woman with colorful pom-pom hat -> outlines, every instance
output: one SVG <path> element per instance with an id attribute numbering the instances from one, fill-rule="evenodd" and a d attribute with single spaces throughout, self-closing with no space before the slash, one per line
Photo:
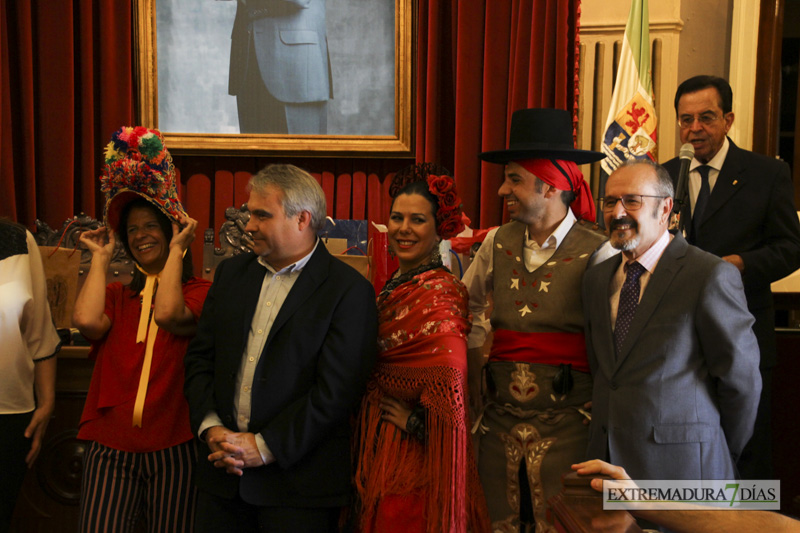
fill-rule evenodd
<path id="1" fill-rule="evenodd" d="M 193 277 L 189 245 L 193 241 L 197 222 L 186 215 L 177 195 L 173 162 L 159 131 L 140 127 L 124 127 L 114 133 L 106 149 L 100 188 L 106 196 L 103 227 L 82 234 L 80 240 L 92 253 L 91 267 L 77 300 L 73 317 L 74 324 L 92 343 L 90 357 L 96 362 L 77 437 L 89 441 L 85 457 L 80 509 L 80 531 L 130 531 L 139 520 L 146 520 L 148 532 L 192 531 L 196 492 L 191 480 L 197 453 L 189 423 L 188 405 L 183 395 L 183 356 L 194 333 L 210 282 Z M 106 275 L 118 238 L 136 266 L 131 284 L 123 286 L 119 281 L 106 286 Z"/>

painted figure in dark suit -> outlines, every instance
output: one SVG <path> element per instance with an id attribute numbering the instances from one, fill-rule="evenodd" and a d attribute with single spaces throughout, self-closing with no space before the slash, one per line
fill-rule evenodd
<path id="1" fill-rule="evenodd" d="M 311 175 L 291 165 L 270 165 L 250 180 L 248 205 L 251 217 L 245 229 L 252 235 L 255 254 L 242 254 L 220 263 L 198 325 L 198 334 L 187 351 L 185 392 L 189 402 L 192 428 L 202 441 L 196 480 L 199 491 L 196 523 L 199 531 L 335 531 L 342 507 L 351 495 L 350 427 L 349 418 L 364 389 L 376 357 L 377 321 L 374 291 L 370 283 L 354 269 L 330 255 L 315 233 L 323 226 L 326 212 L 324 193 Z"/>
<path id="2" fill-rule="evenodd" d="M 698 76 L 687 80 L 679 86 L 675 99 L 675 106 L 679 121 L 681 142 L 694 145 L 695 155 L 691 163 L 688 186 L 690 204 L 681 208 L 689 242 L 735 265 L 741 273 L 749 309 L 756 321 L 753 329 L 757 337 L 761 356 L 760 367 L 763 385 L 761 400 L 753 438 L 744 451 L 737 465 L 742 479 L 768 479 L 773 478 L 770 417 L 771 375 L 776 363 L 776 350 L 774 308 L 770 284 L 800 268 L 800 225 L 793 200 L 794 194 L 789 166 L 784 162 L 738 148 L 726 135 L 734 120 L 731 88 L 725 79 L 709 76 Z M 677 158 L 664 164 L 677 183 L 680 163 Z M 704 179 L 700 173 L 707 173 L 708 185 L 706 192 L 702 193 Z M 700 201 L 702 213 L 697 217 L 698 196 L 708 198 Z"/>
<path id="3" fill-rule="evenodd" d="M 325 0 L 238 0 L 232 35 L 229 84 L 229 94 L 236 95 L 241 133 L 311 134 L 325 134 L 327 130 L 327 101 L 333 97 L 333 88 L 327 41 Z"/>
<path id="4" fill-rule="evenodd" d="M 734 460 L 751 436 L 761 387 L 757 341 L 752 331 L 753 318 L 747 310 L 741 278 L 737 270 L 727 262 L 688 244 L 680 234 L 673 236 L 666 230 L 673 203 L 673 188 L 668 172 L 653 162 L 626 162 L 609 177 L 602 207 L 611 245 L 623 252 L 586 271 L 582 282 L 588 355 L 594 382 L 588 456 L 621 465 L 635 479 L 735 479 Z"/>

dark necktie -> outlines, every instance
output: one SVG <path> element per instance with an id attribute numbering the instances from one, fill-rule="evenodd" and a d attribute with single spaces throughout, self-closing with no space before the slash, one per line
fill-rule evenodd
<path id="1" fill-rule="evenodd" d="M 639 279 L 646 270 L 639 262 L 633 262 L 627 266 L 627 270 L 626 279 L 622 287 L 620 294 L 617 317 L 615 325 L 614 334 L 615 351 L 618 355 L 620 351 L 633 319 L 639 301 L 640 289 L 640 284 Z"/>
<path id="2" fill-rule="evenodd" d="M 707 165 L 703 165 L 696 168 L 701 177 L 701 184 L 695 205 L 694 211 L 692 215 L 692 241 L 697 242 L 697 231 L 703 219 L 704 212 L 710 196 L 709 173 L 711 168 Z"/>

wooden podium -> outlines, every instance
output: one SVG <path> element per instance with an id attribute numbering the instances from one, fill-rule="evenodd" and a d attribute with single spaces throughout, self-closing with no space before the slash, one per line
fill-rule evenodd
<path id="1" fill-rule="evenodd" d="M 591 533 L 601 530 L 606 532 L 633 533 L 642 533 L 642 529 L 638 526 L 634 518 L 627 511 L 604 511 L 602 507 L 602 493 L 598 492 L 591 488 L 590 481 L 595 478 L 604 479 L 612 479 L 604 475 L 589 476 L 581 476 L 574 472 L 563 475 L 562 480 L 562 490 L 549 500 L 550 507 L 549 511 L 551 519 L 559 533 Z"/>

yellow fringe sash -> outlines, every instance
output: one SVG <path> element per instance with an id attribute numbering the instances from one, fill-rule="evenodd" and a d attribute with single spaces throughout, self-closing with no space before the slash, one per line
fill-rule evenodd
<path id="1" fill-rule="evenodd" d="M 160 274 L 149 274 L 140 268 L 137 263 L 136 267 L 147 276 L 146 282 L 142 294 L 142 307 L 139 322 L 136 342 L 139 343 L 147 341 L 145 355 L 134 406 L 132 425 L 141 428 L 143 411 L 148 385 L 152 361 L 153 349 L 158 330 L 152 311 L 153 296 L 157 287 Z"/>

